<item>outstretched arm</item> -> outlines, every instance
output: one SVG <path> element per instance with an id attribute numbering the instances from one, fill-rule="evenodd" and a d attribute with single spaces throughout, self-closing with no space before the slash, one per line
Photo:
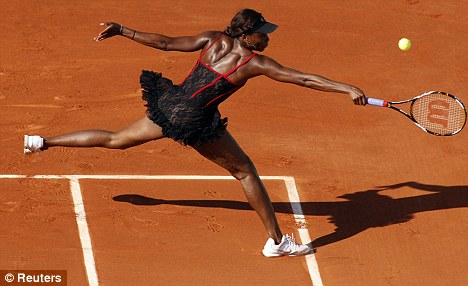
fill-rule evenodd
<path id="1" fill-rule="evenodd" d="M 329 92 L 345 93 L 349 94 L 356 105 L 366 105 L 366 98 L 362 90 L 352 85 L 331 80 L 319 75 L 308 74 L 283 66 L 274 60 L 266 56 L 261 55 L 257 57 L 256 65 L 253 70 L 258 74 L 254 75 L 265 75 L 277 81 L 294 84 L 318 90 Z"/>
<path id="2" fill-rule="evenodd" d="M 134 30 L 113 22 L 100 23 L 107 28 L 99 34 L 95 39 L 98 42 L 117 35 L 120 35 L 147 46 L 166 51 L 174 51 L 191 52 L 201 50 L 215 35 L 221 32 L 211 31 L 192 36 L 172 37 L 160 34 L 154 33 L 141 32 Z"/>

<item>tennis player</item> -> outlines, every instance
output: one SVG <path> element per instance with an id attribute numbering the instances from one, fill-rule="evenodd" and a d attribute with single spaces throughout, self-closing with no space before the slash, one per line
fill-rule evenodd
<path id="1" fill-rule="evenodd" d="M 264 256 L 269 257 L 288 255 L 303 255 L 309 253 L 312 249 L 307 245 L 298 244 L 291 235 L 283 235 L 280 229 L 268 194 L 253 163 L 227 130 L 227 118 L 222 118 L 217 106 L 245 85 L 249 79 L 263 75 L 277 81 L 294 84 L 322 91 L 348 94 L 356 105 L 366 105 L 366 98 L 361 89 L 351 85 L 334 81 L 318 75 L 304 73 L 281 65 L 271 58 L 257 53 L 265 50 L 269 42 L 269 34 L 276 30 L 278 26 L 265 20 L 261 14 L 251 9 L 245 9 L 238 12 L 224 31 L 208 31 L 192 36 L 172 37 L 156 33 L 141 32 L 113 22 L 102 23 L 106 28 L 94 39 L 99 42 L 115 36 L 121 36 L 141 44 L 165 51 L 201 52 L 194 67 L 188 75 L 179 85 L 159 73 L 143 70 L 140 79 L 143 100 L 147 109 L 145 116 L 117 132 L 101 130 L 85 130 L 52 137 L 30 136 L 25 134 L 24 145 L 24 153 L 29 154 L 49 149 L 56 146 L 69 147 L 101 147 L 115 149 L 124 149 L 166 137 L 192 147 L 205 157 L 224 168 L 240 181 L 248 201 L 257 213 L 265 227 L 269 236 L 262 252 Z"/>

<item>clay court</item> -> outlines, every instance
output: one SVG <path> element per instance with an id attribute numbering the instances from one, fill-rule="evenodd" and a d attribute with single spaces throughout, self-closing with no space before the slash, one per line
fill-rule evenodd
<path id="1" fill-rule="evenodd" d="M 117 37 L 98 43 L 92 40 L 102 29 L 99 23 L 112 20 L 134 29 L 176 36 L 194 34 L 208 30 L 223 30 L 237 11 L 247 7 L 261 11 L 266 19 L 281 26 L 270 37 L 269 47 L 264 53 L 283 65 L 361 87 L 368 96 L 395 101 L 407 99 L 431 90 L 447 91 L 468 104 L 468 41 L 466 35 L 468 7 L 463 1 L 398 0 L 394 1 L 232 1 L 95 1 L 84 4 L 74 1 L 0 1 L 1 58 L 0 67 L 1 162 L 0 167 L 0 270 L 67 270 L 68 285 L 425 285 L 466 285 L 468 264 L 468 130 L 451 137 L 432 136 L 422 131 L 409 120 L 392 110 L 369 106 L 354 106 L 348 95 L 321 92 L 272 81 L 266 77 L 256 78 L 219 107 L 223 116 L 229 117 L 229 130 L 253 160 L 268 189 L 283 233 L 294 233 L 299 241 L 309 237 L 316 252 L 305 257 L 264 258 L 260 252 L 267 238 L 263 225 L 247 202 L 239 183 L 221 168 L 200 156 L 195 150 L 166 139 L 125 150 L 57 148 L 27 157 L 22 150 L 24 134 L 49 136 L 84 129 L 118 130 L 145 114 L 138 78 L 142 69 L 158 71 L 175 82 L 183 80 L 195 63 L 199 53 L 163 52 Z M 402 36 L 412 40 L 412 49 L 403 53 L 396 44 Z"/>

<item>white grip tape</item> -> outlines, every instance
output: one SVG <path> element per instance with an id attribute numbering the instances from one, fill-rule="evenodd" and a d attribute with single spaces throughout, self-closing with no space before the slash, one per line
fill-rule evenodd
<path id="1" fill-rule="evenodd" d="M 378 99 L 372 98 L 367 98 L 367 103 L 371 105 L 384 107 L 385 105 L 386 107 L 386 103 L 385 100 Z"/>

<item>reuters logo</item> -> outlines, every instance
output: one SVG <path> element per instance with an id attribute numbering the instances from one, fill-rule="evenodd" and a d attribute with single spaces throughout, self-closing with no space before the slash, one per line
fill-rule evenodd
<path id="1" fill-rule="evenodd" d="M 6 282 L 10 283 L 14 281 L 15 277 L 13 274 L 9 273 L 7 274 L 6 274 L 4 278 Z"/>
<path id="2" fill-rule="evenodd" d="M 0 270 L 0 286 L 11 285 L 11 286 L 20 285 L 38 285 L 61 286 L 67 286 L 67 270 L 9 270 Z M 3 279 L 7 284 L 1 280 L 1 276 Z"/>

